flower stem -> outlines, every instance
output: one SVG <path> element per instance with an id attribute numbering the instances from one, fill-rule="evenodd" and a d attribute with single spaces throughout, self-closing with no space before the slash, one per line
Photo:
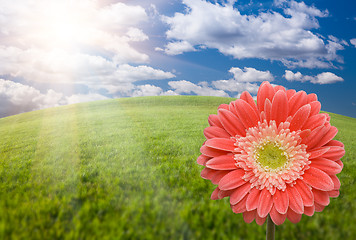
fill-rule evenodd
<path id="1" fill-rule="evenodd" d="M 273 240 L 275 239 L 274 235 L 275 237 L 275 225 L 272 220 L 270 216 L 271 215 L 268 215 L 267 220 L 267 227 L 266 236 L 266 240 Z"/>

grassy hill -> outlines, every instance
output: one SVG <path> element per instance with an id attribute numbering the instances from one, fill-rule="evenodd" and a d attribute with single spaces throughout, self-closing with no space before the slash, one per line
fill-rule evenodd
<path id="1" fill-rule="evenodd" d="M 209 114 L 216 113 L 218 104 L 231 102 L 231 98 L 184 96 L 165 96 L 109 100 L 71 105 L 32 112 L 0 119 L 0 239 L 265 239 L 265 226 L 259 226 L 255 223 L 247 224 L 243 221 L 242 216 L 232 213 L 227 200 L 212 201 L 209 196 L 214 187 L 210 182 L 200 177 L 201 166 L 196 164 L 196 159 L 199 155 L 199 149 L 204 140 L 203 129 L 208 126 L 207 119 Z M 295 225 L 287 221 L 276 229 L 276 239 L 355 239 L 356 235 L 356 169 L 355 153 L 356 145 L 356 119 L 332 114 L 332 123 L 340 130 L 336 138 L 345 143 L 344 170 L 338 175 L 342 183 L 340 198 L 332 199 L 329 206 L 321 213 L 317 213 L 312 217 L 303 216 L 302 221 Z"/>

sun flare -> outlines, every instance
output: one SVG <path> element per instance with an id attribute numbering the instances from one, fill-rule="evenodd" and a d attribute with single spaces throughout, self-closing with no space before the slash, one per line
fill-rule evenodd
<path id="1" fill-rule="evenodd" d="M 33 26 L 29 29 L 31 38 L 37 43 L 52 49 L 66 49 L 74 47 L 78 44 L 87 41 L 92 37 L 93 21 L 90 17 L 90 12 L 85 5 L 81 5 L 72 1 L 51 1 L 45 3 L 38 11 L 38 12 L 33 20 Z"/>

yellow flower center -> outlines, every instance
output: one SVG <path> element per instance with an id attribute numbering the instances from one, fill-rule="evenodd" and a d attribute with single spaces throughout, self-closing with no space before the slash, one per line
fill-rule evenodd
<path id="1" fill-rule="evenodd" d="M 266 142 L 257 147 L 255 156 L 256 160 L 262 167 L 272 169 L 274 170 L 284 166 L 285 164 L 288 160 L 288 156 L 286 152 L 275 142 Z"/>

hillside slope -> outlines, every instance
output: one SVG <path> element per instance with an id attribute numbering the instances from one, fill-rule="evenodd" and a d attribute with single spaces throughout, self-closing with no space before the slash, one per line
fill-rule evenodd
<path id="1" fill-rule="evenodd" d="M 71 105 L 32 112 L 0 119 L 0 239 L 264 239 L 265 227 L 244 223 L 241 214 L 237 215 L 232 213 L 227 200 L 211 201 L 210 196 L 213 185 L 200 177 L 201 166 L 196 164 L 200 147 L 204 140 L 203 129 L 208 126 L 207 119 L 209 114 L 216 113 L 218 104 L 231 102 L 231 98 L 184 96 L 167 96 L 163 97 L 149 97 L 109 100 Z M 345 143 L 344 170 L 338 175 L 342 184 L 340 198 L 332 199 L 329 206 L 321 213 L 317 213 L 312 217 L 303 216 L 302 221 L 296 225 L 286 222 L 277 228 L 276 239 L 353 239 L 356 235 L 356 229 L 352 226 L 356 221 L 356 170 L 355 156 L 356 142 L 356 119 L 332 114 L 332 123 L 340 130 L 336 138 Z"/>

